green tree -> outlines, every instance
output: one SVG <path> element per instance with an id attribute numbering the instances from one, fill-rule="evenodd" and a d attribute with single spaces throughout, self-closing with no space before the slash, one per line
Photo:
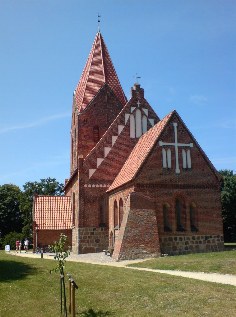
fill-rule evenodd
<path id="1" fill-rule="evenodd" d="M 224 233 L 224 237 L 226 242 L 236 242 L 236 174 L 231 170 L 221 170 L 220 173 L 223 177 L 221 192 L 222 213 L 223 219 Z"/>
<path id="2" fill-rule="evenodd" d="M 23 223 L 22 214 L 20 208 L 20 201 L 22 193 L 19 187 L 15 185 L 11 184 L 3 184 L 5 185 L 0 185 L 0 226 L 1 236 L 3 237 L 7 234 L 14 231 L 16 232 L 20 232 L 22 231 Z"/>
<path id="3" fill-rule="evenodd" d="M 40 182 L 34 181 L 36 182 L 28 182 L 23 185 L 23 189 L 24 189 L 21 199 L 20 207 L 23 215 L 23 227 L 22 231 L 24 235 L 30 237 L 32 233 L 32 219 L 33 199 L 34 195 L 44 195 L 61 196 L 63 193 L 63 184 L 59 183 L 55 178 L 50 178 L 50 177 L 45 179 L 41 179 Z"/>

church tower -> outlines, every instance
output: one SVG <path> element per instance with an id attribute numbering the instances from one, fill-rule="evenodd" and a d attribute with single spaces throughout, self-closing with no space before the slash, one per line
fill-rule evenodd
<path id="1" fill-rule="evenodd" d="M 78 167 L 78 157 L 85 157 L 97 143 L 121 110 L 127 101 L 106 46 L 103 38 L 100 32 L 98 32 L 95 37 L 90 53 L 78 84 L 73 94 L 72 122 L 71 123 L 71 156 L 70 173 L 73 174 Z"/>

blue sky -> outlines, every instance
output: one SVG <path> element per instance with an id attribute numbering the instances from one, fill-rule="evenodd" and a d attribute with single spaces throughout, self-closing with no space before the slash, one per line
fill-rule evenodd
<path id="1" fill-rule="evenodd" d="M 1 151 L 0 166 L 0 184 L 11 183 L 21 186 L 28 181 L 38 181 L 42 178 L 54 177 L 62 183 L 69 175 L 70 135 L 70 124 L 73 92 L 78 82 L 97 31 L 97 13 L 101 14 L 101 30 L 126 96 L 130 99 L 130 88 L 135 81 L 136 72 L 141 77 L 140 84 L 145 90 L 145 97 L 161 118 L 174 109 L 178 112 L 204 151 L 217 169 L 236 169 L 236 2 L 232 0 L 150 0 L 146 1 L 136 0 L 85 0 L 0 0 L 0 147 Z"/>

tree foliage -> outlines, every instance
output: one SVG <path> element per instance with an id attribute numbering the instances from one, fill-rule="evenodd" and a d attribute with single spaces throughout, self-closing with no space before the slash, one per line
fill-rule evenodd
<path id="1" fill-rule="evenodd" d="M 4 236 L 12 231 L 21 232 L 23 220 L 22 218 L 22 214 L 20 208 L 20 201 L 22 193 L 19 187 L 15 185 L 10 184 L 7 184 L 0 186 L 0 226 L 1 236 Z"/>
<path id="2" fill-rule="evenodd" d="M 9 233 L 4 237 L 2 242 L 3 246 L 8 245 L 10 245 L 11 250 L 14 250 L 16 246 L 16 242 L 17 240 L 22 241 L 23 241 L 24 235 L 21 233 L 15 232 L 11 232 Z"/>
<path id="3" fill-rule="evenodd" d="M 12 232 L 22 233 L 23 237 L 27 237 L 30 238 L 32 234 L 32 218 L 33 198 L 35 194 L 42 195 L 50 195 L 54 196 L 63 194 L 63 184 L 57 182 L 55 178 L 45 178 L 47 179 L 42 179 L 38 182 L 28 182 L 24 185 L 22 191 L 17 185 L 8 184 L 0 185 L 0 225 L 1 239 L 3 246 L 5 242 L 4 237 L 8 234 Z"/>
<path id="4" fill-rule="evenodd" d="M 235 242 L 236 240 L 236 174 L 231 170 L 221 170 L 220 173 L 223 177 L 222 187 L 221 190 L 221 195 L 222 211 L 224 230 L 224 237 L 226 242 Z"/>

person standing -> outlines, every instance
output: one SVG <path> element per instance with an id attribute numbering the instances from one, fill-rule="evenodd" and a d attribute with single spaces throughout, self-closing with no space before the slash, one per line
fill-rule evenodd
<path id="1" fill-rule="evenodd" d="M 16 253 L 18 253 L 19 249 L 20 241 L 18 239 L 16 242 Z"/>
<path id="2" fill-rule="evenodd" d="M 29 244 L 29 240 L 26 238 L 24 242 L 24 244 L 25 254 L 28 250 Z"/>

